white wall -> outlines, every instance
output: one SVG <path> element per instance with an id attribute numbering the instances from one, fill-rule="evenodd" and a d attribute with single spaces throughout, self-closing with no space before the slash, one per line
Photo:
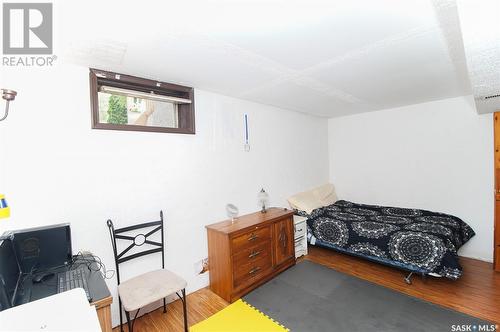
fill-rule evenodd
<path id="1" fill-rule="evenodd" d="M 459 251 L 460 255 L 491 261 L 493 253 L 493 174 L 493 124 L 492 115 L 477 115 L 472 97 L 468 96 L 339 118 L 329 120 L 330 179 L 336 186 L 339 198 L 357 202 L 421 208 L 456 215 L 471 225 L 477 235 Z"/>
<path id="2" fill-rule="evenodd" d="M 0 230 L 13 229 L 64 222 L 71 222 L 75 251 L 87 249 L 102 257 L 108 268 L 114 268 L 109 237 L 105 221 L 111 217 L 117 226 L 157 219 L 160 209 L 164 209 L 166 220 L 166 266 L 187 279 L 189 292 L 208 285 L 208 276 L 195 276 L 193 263 L 207 256 L 205 225 L 226 219 L 225 206 L 228 202 L 236 204 L 242 214 L 258 210 L 257 194 L 261 187 L 267 189 L 272 205 L 287 206 L 285 197 L 328 181 L 327 120 L 201 91 L 195 89 L 196 117 L 196 135 L 186 135 L 96 130 L 91 129 L 89 102 L 88 69 L 74 66 L 60 66 L 52 69 L 1 69 L 0 86 L 18 90 L 19 95 L 12 106 L 8 119 L 0 124 L 0 192 L 7 194 L 12 211 L 11 219 L 0 221 Z M 243 151 L 243 113 L 249 113 L 251 152 Z M 134 264 L 125 277 L 156 267 L 159 260 L 147 260 Z M 115 278 L 107 282 L 114 295 L 113 321 L 118 322 Z"/>

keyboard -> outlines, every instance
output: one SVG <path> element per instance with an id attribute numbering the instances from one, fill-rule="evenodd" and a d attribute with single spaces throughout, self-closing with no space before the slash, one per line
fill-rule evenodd
<path id="1" fill-rule="evenodd" d="M 69 270 L 65 272 L 58 273 L 58 293 L 70 290 L 76 288 L 83 288 L 90 303 L 91 299 L 92 301 L 89 291 L 87 281 L 87 277 L 86 272 L 84 267 L 80 267 L 78 268 Z"/>

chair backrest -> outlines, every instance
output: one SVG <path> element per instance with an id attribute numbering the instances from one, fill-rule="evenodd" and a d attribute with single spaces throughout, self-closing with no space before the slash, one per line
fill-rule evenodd
<path id="1" fill-rule="evenodd" d="M 162 257 L 162 268 L 164 268 L 164 243 L 163 220 L 163 212 L 160 210 L 160 220 L 156 221 L 137 224 L 121 228 L 115 229 L 112 221 L 108 218 L 107 222 L 112 244 L 116 268 L 116 272 L 118 284 L 120 284 L 120 278 L 119 265 L 125 262 L 144 256 L 160 252 Z M 139 247 L 144 244 L 148 244 L 154 247 L 153 248 L 136 252 L 132 254 L 126 254 L 135 247 Z M 119 253 L 117 247 L 117 240 L 129 241 L 129 245 Z M 153 241 L 147 238 L 159 231 L 160 232 L 161 242 Z M 155 227 L 146 233 L 139 232 L 150 227 Z M 135 237 L 129 233 L 134 231 L 136 232 Z M 126 235 L 122 233 L 127 233 Z"/>

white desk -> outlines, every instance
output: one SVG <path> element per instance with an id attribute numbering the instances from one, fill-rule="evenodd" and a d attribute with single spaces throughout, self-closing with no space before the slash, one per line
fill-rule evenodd
<path id="1" fill-rule="evenodd" d="M 0 331 L 101 331 L 99 322 L 95 308 L 90 305 L 83 289 L 77 288 L 22 305 L 11 308 L 0 312 Z"/>

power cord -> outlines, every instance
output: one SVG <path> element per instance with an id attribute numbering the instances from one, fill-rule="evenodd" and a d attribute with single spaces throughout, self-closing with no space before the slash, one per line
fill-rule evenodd
<path id="1" fill-rule="evenodd" d="M 85 266 L 91 271 L 100 272 L 104 279 L 110 279 L 114 277 L 115 271 L 110 269 L 107 269 L 105 265 L 99 256 L 86 252 L 84 253 L 79 251 L 73 258 L 70 264 L 70 268 L 74 266 L 78 267 L 79 266 Z"/>

